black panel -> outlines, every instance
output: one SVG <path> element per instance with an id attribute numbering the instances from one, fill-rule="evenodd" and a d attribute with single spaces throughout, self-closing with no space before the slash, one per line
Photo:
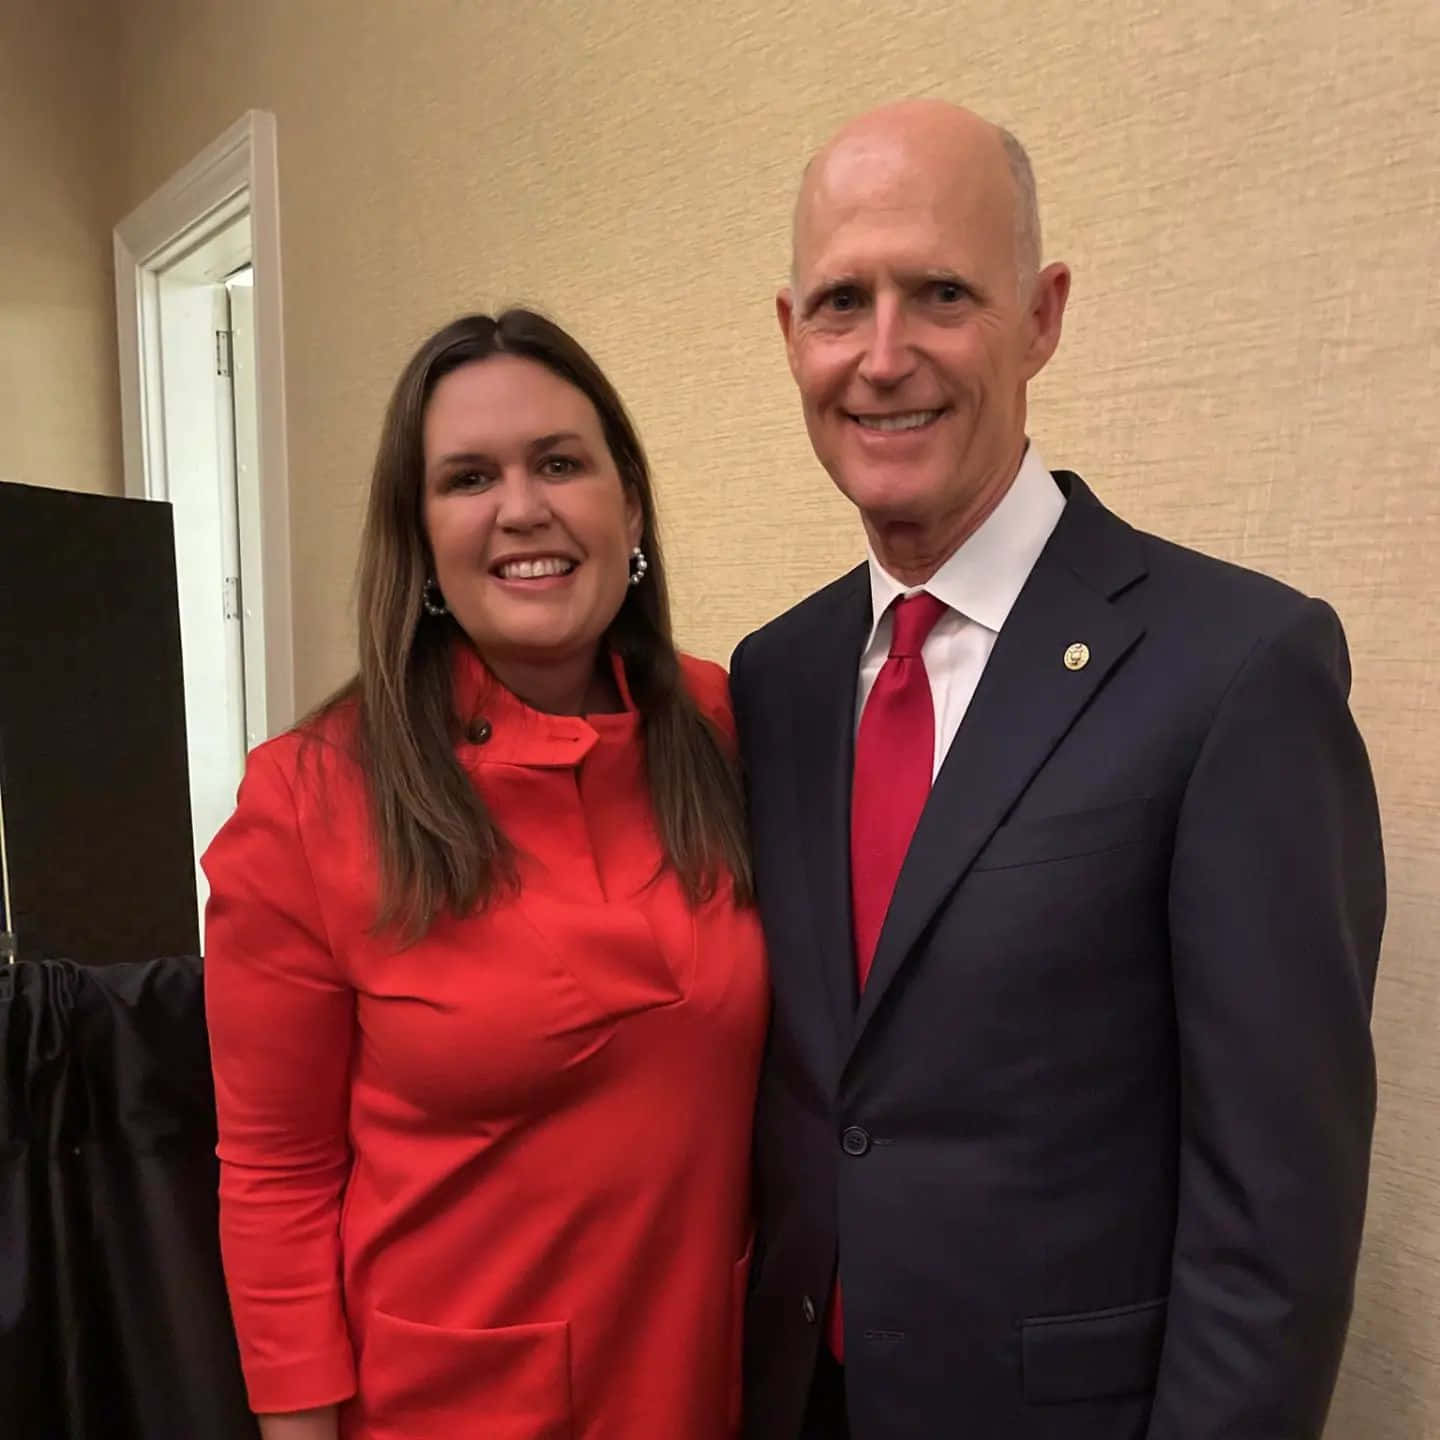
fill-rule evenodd
<path id="1" fill-rule="evenodd" d="M 0 483 L 0 766 L 14 931 L 20 957 L 65 956 L 86 963 L 108 963 L 199 951 L 172 518 L 169 505 Z"/>

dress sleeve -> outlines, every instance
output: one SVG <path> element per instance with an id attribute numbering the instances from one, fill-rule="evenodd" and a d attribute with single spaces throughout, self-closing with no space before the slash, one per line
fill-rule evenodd
<path id="1" fill-rule="evenodd" d="M 341 1300 L 340 1209 L 350 1165 L 347 1124 L 354 1003 L 329 943 L 298 824 L 293 785 L 271 744 L 252 753 L 234 813 L 202 860 L 211 889 L 206 915 L 206 1003 L 218 1113 L 222 1255 L 251 1405 L 258 1414 L 304 1409 L 340 1402 L 355 1392 L 354 1363 Z"/>

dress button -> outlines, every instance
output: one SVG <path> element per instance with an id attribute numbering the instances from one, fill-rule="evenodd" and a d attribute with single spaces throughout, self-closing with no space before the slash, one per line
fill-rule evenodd
<path id="1" fill-rule="evenodd" d="M 481 717 L 471 722 L 466 733 L 468 741 L 473 744 L 482 745 L 489 741 L 493 733 L 493 728 L 488 719 Z"/>
<path id="2" fill-rule="evenodd" d="M 871 1146 L 871 1138 L 865 1130 L 858 1126 L 852 1126 L 845 1129 L 841 1138 L 842 1149 L 850 1156 L 857 1157 L 864 1155 Z"/>
<path id="3" fill-rule="evenodd" d="M 814 1301 L 809 1295 L 805 1295 L 802 1300 L 801 1311 L 804 1320 L 807 1325 L 813 1325 L 817 1319 L 817 1311 Z"/>

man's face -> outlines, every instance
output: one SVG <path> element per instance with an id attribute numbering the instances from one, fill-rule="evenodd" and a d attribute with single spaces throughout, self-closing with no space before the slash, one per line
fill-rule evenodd
<path id="1" fill-rule="evenodd" d="M 780 294 L 777 306 L 812 445 L 840 490 L 863 512 L 872 535 L 896 525 L 928 531 L 944 550 L 946 532 L 967 533 L 966 518 L 987 513 L 1015 475 L 1024 446 L 1026 384 L 1054 347 L 1039 344 L 1029 285 L 1022 296 L 1017 256 L 1013 189 L 1002 156 L 977 156 L 969 166 L 887 141 L 852 143 L 820 158 L 797 211 L 794 285 Z"/>

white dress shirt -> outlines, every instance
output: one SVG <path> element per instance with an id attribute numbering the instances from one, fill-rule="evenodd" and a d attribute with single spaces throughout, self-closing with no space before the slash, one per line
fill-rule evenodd
<path id="1" fill-rule="evenodd" d="M 948 606 L 921 648 L 935 708 L 935 752 L 931 780 L 937 775 L 976 690 L 1000 630 L 1064 509 L 1065 499 L 1033 445 L 1029 445 L 1013 484 L 989 516 L 922 587 L 906 587 L 884 570 L 871 548 L 868 557 L 874 623 L 859 666 L 855 726 L 889 651 L 893 621 L 889 610 L 896 599 L 924 589 Z"/>

